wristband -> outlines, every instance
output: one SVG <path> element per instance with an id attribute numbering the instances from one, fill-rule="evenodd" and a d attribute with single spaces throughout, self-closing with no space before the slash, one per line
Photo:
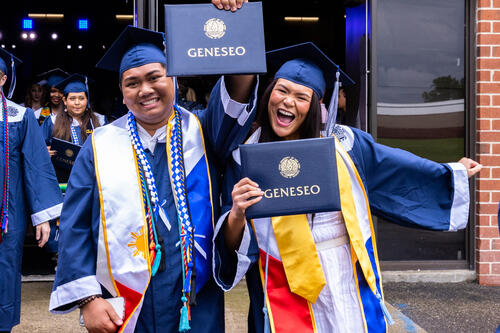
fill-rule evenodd
<path id="1" fill-rule="evenodd" d="M 81 308 L 85 305 L 89 303 L 98 298 L 101 298 L 101 295 L 97 294 L 98 295 L 93 295 L 85 298 L 78 301 L 78 307 Z"/>

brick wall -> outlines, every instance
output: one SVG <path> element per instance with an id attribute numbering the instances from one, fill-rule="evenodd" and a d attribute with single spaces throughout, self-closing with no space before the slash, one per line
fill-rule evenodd
<path id="1" fill-rule="evenodd" d="M 477 159 L 484 167 L 477 178 L 476 207 L 476 225 L 475 229 L 476 245 L 476 270 L 480 284 L 489 285 L 500 285 L 500 244 L 499 229 L 497 223 L 498 202 L 500 201 L 500 0 L 477 0 L 477 24 L 476 28 L 477 32 L 476 90 L 477 118 Z"/>

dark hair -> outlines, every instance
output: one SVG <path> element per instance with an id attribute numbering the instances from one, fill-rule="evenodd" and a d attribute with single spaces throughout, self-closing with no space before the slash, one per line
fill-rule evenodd
<path id="1" fill-rule="evenodd" d="M 261 127 L 261 133 L 259 142 L 263 142 L 282 141 L 283 139 L 274 133 L 270 123 L 268 109 L 268 104 L 272 90 L 276 84 L 277 80 L 276 78 L 266 88 L 261 98 L 256 118 L 257 125 Z M 312 138 L 316 138 L 320 136 L 321 124 L 321 106 L 320 101 L 316 93 L 313 91 L 309 110 L 305 119 L 299 129 L 299 135 L 300 139 Z"/>
<path id="2" fill-rule="evenodd" d="M 71 142 L 72 141 L 71 130 L 72 118 L 66 110 L 58 114 L 55 121 L 52 133 L 52 136 L 63 140 Z M 86 140 L 89 134 L 87 130 L 91 131 L 95 128 L 99 127 L 100 125 L 99 121 L 91 109 L 92 108 L 87 107 L 82 117 L 80 129 L 80 136 L 83 142 Z M 65 94 L 64 97 L 67 98 L 68 94 Z M 88 99 L 87 93 L 85 94 Z"/>

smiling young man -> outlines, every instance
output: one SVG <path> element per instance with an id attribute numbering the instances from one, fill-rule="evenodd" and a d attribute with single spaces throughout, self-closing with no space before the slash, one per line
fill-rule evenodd
<path id="1" fill-rule="evenodd" d="M 20 322 L 21 282 L 21 259 L 28 215 L 30 213 L 39 247 L 43 247 L 49 237 L 50 231 L 49 220 L 59 217 L 62 206 L 62 197 L 50 159 L 43 141 L 41 131 L 32 110 L 18 105 L 4 96 L 3 89 L 10 78 L 8 98 L 12 94 L 15 84 L 15 76 L 14 65 L 20 61 L 12 55 L 0 48 L 0 120 L 1 134 L 0 154 L 2 161 L 0 165 L 0 176 L 3 186 L 0 228 L 0 332 L 9 331 Z"/>
<path id="2" fill-rule="evenodd" d="M 215 284 L 211 275 L 213 225 L 219 210 L 219 178 L 224 161 L 245 137 L 253 117 L 253 102 L 245 103 L 250 96 L 254 76 L 234 76 L 221 78 L 214 88 L 207 109 L 196 115 L 174 105 L 174 80 L 167 76 L 162 34 L 128 26 L 97 65 L 101 68 L 118 71 L 123 100 L 129 110 L 128 114 L 109 125 L 96 129 L 91 140 L 87 140 L 79 154 L 69 181 L 61 220 L 59 263 L 49 309 L 55 313 L 68 312 L 80 306 L 86 327 L 92 332 L 150 332 L 184 332 L 190 329 L 194 332 L 224 332 L 223 293 Z M 125 299 L 124 314 L 116 312 L 105 298 L 121 296 Z M 238 82 L 246 81 L 245 90 L 238 90 Z"/>

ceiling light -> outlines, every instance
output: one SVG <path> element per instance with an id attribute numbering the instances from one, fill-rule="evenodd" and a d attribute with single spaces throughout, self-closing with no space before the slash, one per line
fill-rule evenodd
<path id="1" fill-rule="evenodd" d="M 284 20 L 290 22 L 317 22 L 319 21 L 319 17 L 284 17 Z"/>
<path id="2" fill-rule="evenodd" d="M 33 28 L 33 20 L 31 19 L 23 19 L 22 22 L 22 28 L 25 30 L 32 30 Z"/>
<path id="3" fill-rule="evenodd" d="M 42 19 L 60 19 L 64 18 L 64 14 L 60 14 L 38 13 L 31 13 L 27 16 L 31 18 Z"/>
<path id="4" fill-rule="evenodd" d="M 120 20 L 133 20 L 134 16 L 134 15 L 118 14 L 114 16 L 117 18 L 115 19 Z"/>

